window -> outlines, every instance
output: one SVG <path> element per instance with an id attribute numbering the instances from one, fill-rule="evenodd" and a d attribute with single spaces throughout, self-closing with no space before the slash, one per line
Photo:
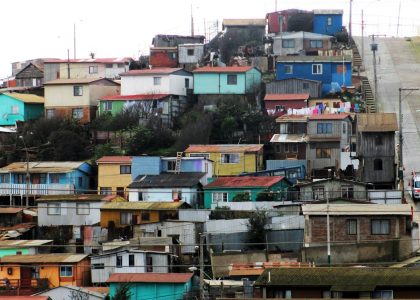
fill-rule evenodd
<path id="1" fill-rule="evenodd" d="M 135 256 L 134 254 L 130 254 L 129 257 L 129 267 L 134 267 L 135 265 Z"/>
<path id="2" fill-rule="evenodd" d="M 176 165 L 176 161 L 168 161 L 167 164 L 167 171 L 169 172 L 171 171 L 175 171 Z"/>
<path id="3" fill-rule="evenodd" d="M 113 68 L 113 64 L 105 64 L 105 68 Z"/>
<path id="4" fill-rule="evenodd" d="M 144 199 L 144 197 L 143 192 L 138 192 L 138 201 L 143 201 Z"/>
<path id="5" fill-rule="evenodd" d="M 284 146 L 284 152 L 287 153 L 291 152 L 292 153 L 297 153 L 298 151 L 298 149 L 297 144 L 293 143 L 285 143 Z"/>
<path id="6" fill-rule="evenodd" d="M 106 111 L 112 111 L 113 106 L 113 102 L 111 101 L 104 101 L 103 104 L 103 110 Z"/>
<path id="7" fill-rule="evenodd" d="M 280 133 L 283 134 L 287 134 L 288 132 L 288 124 L 286 123 L 282 123 L 284 124 L 280 124 Z"/>
<path id="8" fill-rule="evenodd" d="M 389 234 L 390 232 L 390 220 L 388 219 L 378 219 L 376 220 L 372 220 L 371 223 L 371 231 L 373 235 Z"/>
<path id="9" fill-rule="evenodd" d="M 354 187 L 352 186 L 342 186 L 341 188 L 341 192 L 342 198 L 347 199 L 352 199 L 354 196 Z"/>
<path id="10" fill-rule="evenodd" d="M 383 169 L 383 164 L 382 159 L 375 159 L 374 162 L 374 171 L 382 171 Z"/>
<path id="11" fill-rule="evenodd" d="M 97 264 L 92 264 L 92 269 L 104 269 L 104 263 L 99 263 Z"/>
<path id="12" fill-rule="evenodd" d="M 378 135 L 376 135 L 375 138 L 375 144 L 376 146 L 380 146 L 384 144 L 383 143 L 382 136 Z"/>
<path id="13" fill-rule="evenodd" d="M 323 74 L 322 73 L 322 64 L 313 64 L 312 67 L 312 74 L 317 75 Z"/>
<path id="14" fill-rule="evenodd" d="M 81 187 L 83 186 L 83 177 L 79 176 L 81 177 L 78 177 L 78 186 Z"/>
<path id="15" fill-rule="evenodd" d="M 173 190 L 172 193 L 172 199 L 175 200 L 182 200 L 182 191 L 178 190 Z"/>
<path id="16" fill-rule="evenodd" d="M 316 151 L 316 158 L 331 158 L 331 149 L 325 148 L 326 149 L 322 148 L 317 148 Z"/>
<path id="17" fill-rule="evenodd" d="M 36 267 L 38 266 L 35 267 L 31 267 L 31 278 L 34 279 L 39 279 L 40 277 L 40 267 Z"/>
<path id="18" fill-rule="evenodd" d="M 232 154 L 224 153 L 226 154 L 221 154 L 221 163 L 230 163 L 234 164 L 235 163 L 239 163 L 240 158 L 239 154 Z"/>
<path id="19" fill-rule="evenodd" d="M 111 195 L 112 193 L 112 188 L 110 187 L 100 187 L 100 194 L 103 195 Z"/>
<path id="20" fill-rule="evenodd" d="M 375 299 L 393 299 L 393 291 L 391 290 L 380 290 L 378 291 L 374 291 L 372 294 L 372 298 Z"/>
<path id="21" fill-rule="evenodd" d="M 124 68 L 124 63 L 118 63 L 117 66 L 117 68 Z"/>
<path id="22" fill-rule="evenodd" d="M 73 275 L 73 267 L 71 266 L 60 266 L 60 277 L 72 277 Z"/>
<path id="23" fill-rule="evenodd" d="M 355 219 L 351 219 L 347 220 L 347 234 L 350 235 L 356 235 L 357 233 L 357 220 Z"/>
<path id="24" fill-rule="evenodd" d="M 131 165 L 121 165 L 120 168 L 120 174 L 131 174 Z"/>
<path id="25" fill-rule="evenodd" d="M 153 272 L 153 258 L 151 256 L 147 256 L 146 259 L 146 272 Z"/>
<path id="26" fill-rule="evenodd" d="M 21 184 L 27 183 L 26 182 L 26 175 L 24 174 L 14 174 L 14 183 Z"/>
<path id="27" fill-rule="evenodd" d="M 316 200 L 323 200 L 324 198 L 324 187 L 313 187 L 312 189 L 313 195 L 313 199 Z"/>
<path id="28" fill-rule="evenodd" d="M 89 66 L 89 74 L 97 74 L 98 72 L 98 66 Z"/>
<path id="29" fill-rule="evenodd" d="M 116 190 L 116 194 L 119 196 L 124 197 L 125 193 L 124 192 L 124 187 L 117 187 Z"/>
<path id="30" fill-rule="evenodd" d="M 292 299 L 292 294 L 291 290 L 275 290 L 274 293 L 274 298 L 291 299 Z"/>
<path id="31" fill-rule="evenodd" d="M 236 85 L 237 83 L 237 75 L 235 74 L 228 74 L 227 77 L 227 84 L 230 85 Z"/>
<path id="32" fill-rule="evenodd" d="M 302 88 L 306 90 L 307 89 L 309 89 L 309 83 L 308 82 L 304 82 L 302 85 Z"/>
<path id="33" fill-rule="evenodd" d="M 346 130 L 347 126 L 346 123 L 343 123 L 343 134 L 346 134 Z"/>
<path id="34" fill-rule="evenodd" d="M 59 215 L 61 214 L 61 210 L 60 203 L 48 203 L 47 206 L 47 214 L 50 215 Z"/>
<path id="35" fill-rule="evenodd" d="M 228 193 L 226 192 L 213 192 L 212 195 L 212 201 L 213 203 L 222 202 L 228 202 Z"/>
<path id="36" fill-rule="evenodd" d="M 55 117 L 55 109 L 46 109 L 46 117 L 47 119 L 51 119 Z"/>
<path id="37" fill-rule="evenodd" d="M 11 108 L 12 114 L 19 114 L 19 106 L 15 105 L 12 105 L 12 110 Z"/>
<path id="38" fill-rule="evenodd" d="M 208 159 L 210 159 L 210 154 L 208 153 L 191 153 L 190 152 L 189 157 L 202 157 Z"/>
<path id="39" fill-rule="evenodd" d="M 332 17 L 328 17 L 327 20 L 327 26 L 331 26 L 332 24 Z"/>
<path id="40" fill-rule="evenodd" d="M 77 215 L 89 215 L 90 213 L 90 207 L 89 203 L 77 203 L 76 206 Z"/>
<path id="41" fill-rule="evenodd" d="M 116 258 L 116 267 L 118 268 L 122 268 L 123 258 L 122 256 L 117 255 Z"/>
<path id="42" fill-rule="evenodd" d="M 189 56 L 193 56 L 194 54 L 194 49 L 187 49 L 187 55 Z"/>
<path id="43" fill-rule="evenodd" d="M 323 43 L 322 40 L 310 40 L 310 48 L 321 48 L 323 47 Z"/>
<path id="44" fill-rule="evenodd" d="M 154 85 L 161 85 L 161 77 L 153 77 L 153 81 Z"/>
<path id="45" fill-rule="evenodd" d="M 187 88 L 188 89 L 190 85 L 189 86 L 190 79 L 189 78 L 185 78 L 185 88 Z"/>
<path id="46" fill-rule="evenodd" d="M 121 212 L 120 217 L 120 224 L 123 225 L 131 225 L 132 221 L 132 213 L 130 212 Z"/>
<path id="47" fill-rule="evenodd" d="M 142 222 L 143 221 L 150 221 L 150 213 L 148 212 L 143 212 L 141 215 Z"/>
<path id="48" fill-rule="evenodd" d="M 284 65 L 284 73 L 287 74 L 293 74 L 293 65 Z"/>
<path id="49" fill-rule="evenodd" d="M 83 96 L 83 86 L 73 86 L 73 95 L 76 96 Z"/>
<path id="50" fill-rule="evenodd" d="M 83 108 L 75 108 L 73 109 L 72 110 L 72 115 L 73 119 L 82 119 L 83 117 Z"/>
<path id="51" fill-rule="evenodd" d="M 332 123 L 318 123 L 317 126 L 317 134 L 331 134 L 332 132 Z"/>
<path id="52" fill-rule="evenodd" d="M 276 105 L 275 107 L 275 111 L 278 112 L 280 112 L 284 110 L 286 108 L 282 105 Z"/>
<path id="53" fill-rule="evenodd" d="M 51 174 L 49 175 L 50 179 L 50 183 L 59 183 L 60 175 L 58 174 Z"/>
<path id="54" fill-rule="evenodd" d="M 9 183 L 9 174 L 1 174 L 0 177 L 0 182 L 3 183 Z"/>
<path id="55" fill-rule="evenodd" d="M 295 46 L 295 41 L 292 39 L 283 39 L 282 42 L 282 48 L 294 48 Z"/>

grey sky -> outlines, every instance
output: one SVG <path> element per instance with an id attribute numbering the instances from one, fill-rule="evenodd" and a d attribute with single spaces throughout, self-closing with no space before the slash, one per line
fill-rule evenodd
<path id="1" fill-rule="evenodd" d="M 85 58 L 93 51 L 97 57 L 137 57 L 142 53 L 147 54 L 154 34 L 183 34 L 191 34 L 191 5 L 194 14 L 195 34 L 214 33 L 217 19 L 221 30 L 222 18 L 264 18 L 266 13 L 275 11 L 275 0 L 139 0 L 122 0 L 118 1 L 102 0 L 74 0 L 70 1 L 50 0 L 15 0 L 2 2 L 2 15 L 0 19 L 1 36 L 0 79 L 11 75 L 11 62 L 37 58 L 67 58 L 67 48 L 73 58 L 73 24 L 76 24 L 76 48 L 77 58 Z M 367 34 L 376 33 L 396 34 L 399 0 L 353 0 L 353 33 L 360 36 L 361 9 L 364 9 Z M 277 10 L 292 8 L 311 10 L 317 8 L 344 9 L 344 24 L 348 25 L 349 0 L 277 0 Z M 417 27 L 420 22 L 414 14 L 420 10 L 420 0 L 401 0 L 400 36 L 417 35 Z"/>

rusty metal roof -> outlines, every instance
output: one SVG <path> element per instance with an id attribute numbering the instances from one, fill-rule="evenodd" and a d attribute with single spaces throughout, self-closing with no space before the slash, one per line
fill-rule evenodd
<path id="1" fill-rule="evenodd" d="M 0 249 L 15 248 L 20 247 L 18 248 L 27 247 L 34 247 L 43 245 L 48 244 L 53 242 L 53 240 L 1 240 L 0 243 Z"/>
<path id="2" fill-rule="evenodd" d="M 189 205 L 182 201 L 176 202 L 147 202 L 143 201 L 141 202 L 112 202 L 104 204 L 101 208 L 101 210 L 176 210 Z"/>
<path id="3" fill-rule="evenodd" d="M 184 151 L 187 153 L 224 153 L 237 152 L 241 153 L 256 152 L 262 150 L 263 146 L 262 144 L 222 144 L 220 145 L 191 145 Z"/>
<path id="4" fill-rule="evenodd" d="M 61 254 L 47 254 L 25 255 L 14 255 L 6 256 L 2 257 L 0 261 L 0 265 L 5 264 L 11 264 L 15 263 L 22 264 L 50 263 L 75 263 L 79 262 L 88 257 L 88 255 L 82 254 L 59 253 Z"/>
<path id="5" fill-rule="evenodd" d="M 265 27 L 266 23 L 266 19 L 262 19 L 258 18 L 260 19 L 223 19 L 222 27 L 229 26 L 258 26 Z"/>
<path id="6" fill-rule="evenodd" d="M 185 283 L 189 281 L 192 277 L 194 273 L 113 273 L 106 282 L 139 282 L 160 283 Z"/>
<path id="7" fill-rule="evenodd" d="M 14 93 L 4 93 L 4 95 L 8 96 L 21 101 L 25 103 L 38 103 L 43 104 L 45 101 L 44 97 L 39 96 L 34 94 L 30 94 Z"/>
<path id="8" fill-rule="evenodd" d="M 308 140 L 306 135 L 304 134 L 274 134 L 271 139 L 270 142 L 271 143 L 306 143 L 307 141 Z"/>
<path id="9" fill-rule="evenodd" d="M 254 269 L 249 268 L 247 269 L 234 269 L 229 271 L 229 276 L 253 276 L 257 275 L 257 276 L 261 275 L 264 271 L 264 269 L 262 268 L 252 268 Z"/>
<path id="10" fill-rule="evenodd" d="M 285 176 L 241 176 L 237 177 L 220 177 L 205 186 L 204 189 L 211 188 L 235 188 L 258 187 L 269 187 L 283 180 Z"/>
<path id="11" fill-rule="evenodd" d="M 398 131 L 398 127 L 396 113 L 372 113 L 368 114 L 357 114 L 357 130 L 360 132 L 393 132 Z"/>
<path id="12" fill-rule="evenodd" d="M 62 85 L 81 84 L 90 84 L 99 81 L 104 80 L 114 84 L 114 85 L 118 86 L 119 84 L 116 82 L 112 80 L 105 78 L 76 78 L 72 79 L 57 79 L 46 82 L 44 85 Z"/>
<path id="13" fill-rule="evenodd" d="M 151 75 L 168 75 L 179 71 L 183 71 L 183 69 L 181 68 L 165 68 L 161 67 L 163 68 L 144 69 L 138 70 L 132 70 L 119 74 L 122 76 L 132 76 Z"/>
<path id="14" fill-rule="evenodd" d="M 1 209 L 0 207 L 0 214 L 16 214 L 24 210 L 23 209 L 23 208 L 6 207 L 2 207 Z"/>
<path id="15" fill-rule="evenodd" d="M 311 95 L 307 93 L 303 93 L 301 94 L 266 94 L 265 98 L 263 99 L 266 101 L 277 101 L 296 100 L 308 100 L 310 96 Z"/>
<path id="16" fill-rule="evenodd" d="M 342 120 L 351 116 L 347 113 L 340 113 L 338 114 L 325 114 L 313 115 L 309 116 L 309 120 Z"/>
<path id="17" fill-rule="evenodd" d="M 58 173 L 69 172 L 73 170 L 77 169 L 85 162 L 81 161 L 77 162 L 48 162 L 29 162 L 29 169 L 30 173 L 47 173 L 45 172 L 54 173 Z M 15 162 L 4 167 L 0 169 L 0 173 L 6 173 L 10 172 L 15 173 L 22 173 L 26 172 L 27 165 L 26 162 Z"/>
<path id="18" fill-rule="evenodd" d="M 308 120 L 308 116 L 306 115 L 283 115 L 279 117 L 276 120 L 277 123 L 296 122 L 302 122 L 306 123 Z"/>
<path id="19" fill-rule="evenodd" d="M 99 202 L 97 201 L 110 202 L 112 201 L 117 202 L 122 202 L 126 201 L 123 197 L 116 195 L 108 195 L 88 194 L 76 194 L 72 195 L 48 195 L 42 196 L 35 201 L 40 202 Z"/>
<path id="20" fill-rule="evenodd" d="M 124 163 L 131 164 L 132 160 L 132 156 L 104 156 L 102 157 L 95 162 L 103 164 L 112 163 Z"/>

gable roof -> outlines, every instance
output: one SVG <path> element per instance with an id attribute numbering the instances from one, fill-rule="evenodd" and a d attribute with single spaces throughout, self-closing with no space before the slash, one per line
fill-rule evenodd
<path id="1" fill-rule="evenodd" d="M 381 204 L 371 204 L 355 205 L 354 203 L 344 204 L 337 204 L 333 203 L 329 205 L 329 214 L 337 216 L 347 216 L 374 215 L 378 216 L 385 215 L 400 215 L 411 216 L 411 206 L 408 204 L 389 204 L 385 205 Z M 323 204 L 302 204 L 302 215 L 326 215 L 327 211 L 327 204 L 321 203 Z"/>
<path id="2" fill-rule="evenodd" d="M 31 94 L 13 93 L 2 93 L 5 95 L 10 97 L 21 101 L 25 103 L 29 103 L 38 104 L 36 103 L 42 104 L 45 102 L 45 98 L 37 95 L 35 94 Z"/>
<path id="3" fill-rule="evenodd" d="M 285 268 L 267 269 L 255 282 L 255 286 L 305 286 L 332 287 L 331 290 L 340 291 L 373 291 L 378 286 L 390 287 L 397 286 L 405 286 L 418 287 L 420 284 L 420 269 L 416 268 L 395 268 L 349 267 L 315 267 L 311 268 Z M 268 280 L 269 273 L 271 281 Z"/>
<path id="4" fill-rule="evenodd" d="M 214 181 L 206 185 L 204 188 L 220 188 L 224 187 L 227 188 L 234 188 L 257 187 L 271 187 L 286 178 L 283 176 L 240 176 L 238 177 L 219 177 Z"/>
<path id="5" fill-rule="evenodd" d="M 216 67 L 206 66 L 204 67 L 198 68 L 193 71 L 193 73 L 244 73 L 249 71 L 255 67 L 249 66 L 234 66 L 220 67 Z"/>
<path id="6" fill-rule="evenodd" d="M 119 282 L 123 283 L 128 282 L 134 282 L 141 283 L 139 282 L 150 283 L 185 283 L 189 281 L 192 277 L 193 273 L 112 273 L 107 282 L 111 283 L 114 282 Z"/>
<path id="7" fill-rule="evenodd" d="M 261 144 L 221 144 L 219 145 L 191 145 L 184 151 L 187 153 L 228 153 L 232 152 L 247 153 L 257 152 L 261 150 L 264 146 Z"/>
<path id="8" fill-rule="evenodd" d="M 15 255 L 3 256 L 0 261 L 0 265 L 4 263 L 32 264 L 39 263 L 75 263 L 79 262 L 88 257 L 88 255 L 82 254 L 61 253 L 59 254 L 53 253 L 51 254 L 47 254 L 25 255 Z"/>
<path id="9" fill-rule="evenodd" d="M 310 96 L 310 94 L 308 93 L 303 93 L 299 94 L 266 94 L 264 100 L 267 101 L 279 101 L 298 100 L 308 100 Z"/>
<path id="10" fill-rule="evenodd" d="M 98 201 L 106 202 L 115 201 L 113 200 L 120 201 L 126 201 L 123 197 L 116 195 L 109 195 L 89 194 L 73 194 L 69 195 L 49 195 L 41 196 L 40 198 L 36 199 L 36 202 L 91 202 L 100 202 Z"/>
<path id="11" fill-rule="evenodd" d="M 182 172 L 177 174 L 173 173 L 162 173 L 158 175 L 139 175 L 133 182 L 128 185 L 128 188 L 161 188 L 184 187 L 191 187 L 195 186 L 200 183 L 200 181 L 207 173 L 195 172 Z"/>
<path id="12" fill-rule="evenodd" d="M 43 63 L 40 63 L 30 62 L 23 68 L 16 73 L 15 76 L 18 80 L 20 73 L 21 73 L 25 70 L 32 67 L 37 69 L 39 71 L 39 75 L 42 75 L 43 73 L 44 68 L 43 67 Z"/>
<path id="13" fill-rule="evenodd" d="M 99 99 L 101 101 L 133 101 L 154 100 L 161 100 L 171 95 L 168 94 L 137 94 L 133 95 L 117 95 L 105 96 Z"/>
<path id="14" fill-rule="evenodd" d="M 44 85 L 62 85 L 81 84 L 91 84 L 98 81 L 103 81 L 101 80 L 107 81 L 117 86 L 121 85 L 120 84 L 110 79 L 106 78 L 72 78 L 68 79 L 57 79 L 44 83 Z"/>
<path id="15" fill-rule="evenodd" d="M 104 156 L 102 157 L 95 162 L 105 164 L 108 163 L 127 163 L 131 164 L 132 160 L 132 156 Z"/>
<path id="16" fill-rule="evenodd" d="M 266 25 L 266 19 L 223 19 L 223 21 L 222 26 L 225 27 L 234 26 L 232 27 L 243 26 L 254 26 L 265 27 Z"/>
<path id="17" fill-rule="evenodd" d="M 398 127 L 396 113 L 373 113 L 369 114 L 357 114 L 357 130 L 360 132 L 393 132 L 398 131 Z"/>
<path id="18" fill-rule="evenodd" d="M 275 119 L 277 123 L 292 122 L 301 122 L 305 123 L 307 122 L 309 117 L 306 115 L 289 115 L 285 114 L 287 115 L 283 115 Z"/>
<path id="19" fill-rule="evenodd" d="M 310 121 L 319 120 L 343 120 L 350 117 L 350 114 L 346 113 L 340 113 L 336 114 L 326 114 L 310 115 L 309 118 Z"/>
<path id="20" fill-rule="evenodd" d="M 111 202 L 104 204 L 101 208 L 101 210 L 130 210 L 128 211 L 143 210 L 157 211 L 164 210 L 178 210 L 178 209 L 190 207 L 188 204 L 182 201 L 176 202 L 151 202 L 141 201 L 139 202 Z"/>
<path id="21" fill-rule="evenodd" d="M 87 163 L 82 161 L 80 162 L 52 162 L 44 161 L 42 162 L 29 162 L 29 169 L 30 173 L 47 173 L 45 172 L 53 173 L 57 173 L 70 172 L 79 168 L 82 164 Z M 0 169 L 0 173 L 9 173 L 7 172 L 16 173 L 26 173 L 27 167 L 27 162 L 15 162 L 4 167 Z"/>
<path id="22" fill-rule="evenodd" d="M 120 76 L 141 76 L 160 75 L 167 75 L 177 73 L 182 73 L 187 75 L 191 75 L 191 73 L 181 68 L 154 68 L 150 69 L 132 70 L 131 70 L 127 72 L 121 73 Z"/>

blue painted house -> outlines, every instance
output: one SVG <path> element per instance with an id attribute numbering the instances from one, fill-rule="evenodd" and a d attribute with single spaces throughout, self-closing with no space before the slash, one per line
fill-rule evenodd
<path id="1" fill-rule="evenodd" d="M 314 10 L 313 25 L 313 32 L 316 33 L 330 35 L 334 35 L 342 31 L 343 27 L 343 10 Z"/>
<path id="2" fill-rule="evenodd" d="M 336 93 L 341 91 L 341 86 L 352 86 L 352 59 L 348 56 L 282 56 L 277 58 L 276 67 L 276 80 L 281 80 L 295 78 L 310 80 L 322 81 L 322 94 L 325 95 L 332 93 Z"/>
<path id="3" fill-rule="evenodd" d="M 32 94 L 8 93 L 2 93 L 0 96 L 0 126 L 15 126 L 17 121 L 25 121 L 37 119 L 43 116 L 44 108 L 44 97 Z"/>
<path id="4" fill-rule="evenodd" d="M 261 71 L 254 67 L 248 66 L 230 66 L 228 67 L 205 67 L 199 68 L 193 71 L 194 79 L 194 94 L 203 95 L 225 95 L 229 94 L 234 95 L 243 95 L 253 93 L 260 87 L 261 81 Z"/>
<path id="5" fill-rule="evenodd" d="M 117 292 L 119 287 L 124 284 L 129 284 L 129 300 L 147 299 L 172 300 L 195 299 L 192 294 L 193 287 L 192 280 L 192 273 L 112 273 L 107 281 L 110 287 L 110 296 L 112 300 Z"/>
<path id="6" fill-rule="evenodd" d="M 92 174 L 91 164 L 84 162 L 29 162 L 29 166 L 24 162 L 15 162 L 0 169 L 0 195 L 15 196 L 23 196 L 28 192 L 29 196 L 50 195 L 76 194 L 85 192 L 91 188 L 90 183 L 90 178 Z M 27 167 L 29 172 L 29 187 L 27 187 L 26 178 Z"/>

